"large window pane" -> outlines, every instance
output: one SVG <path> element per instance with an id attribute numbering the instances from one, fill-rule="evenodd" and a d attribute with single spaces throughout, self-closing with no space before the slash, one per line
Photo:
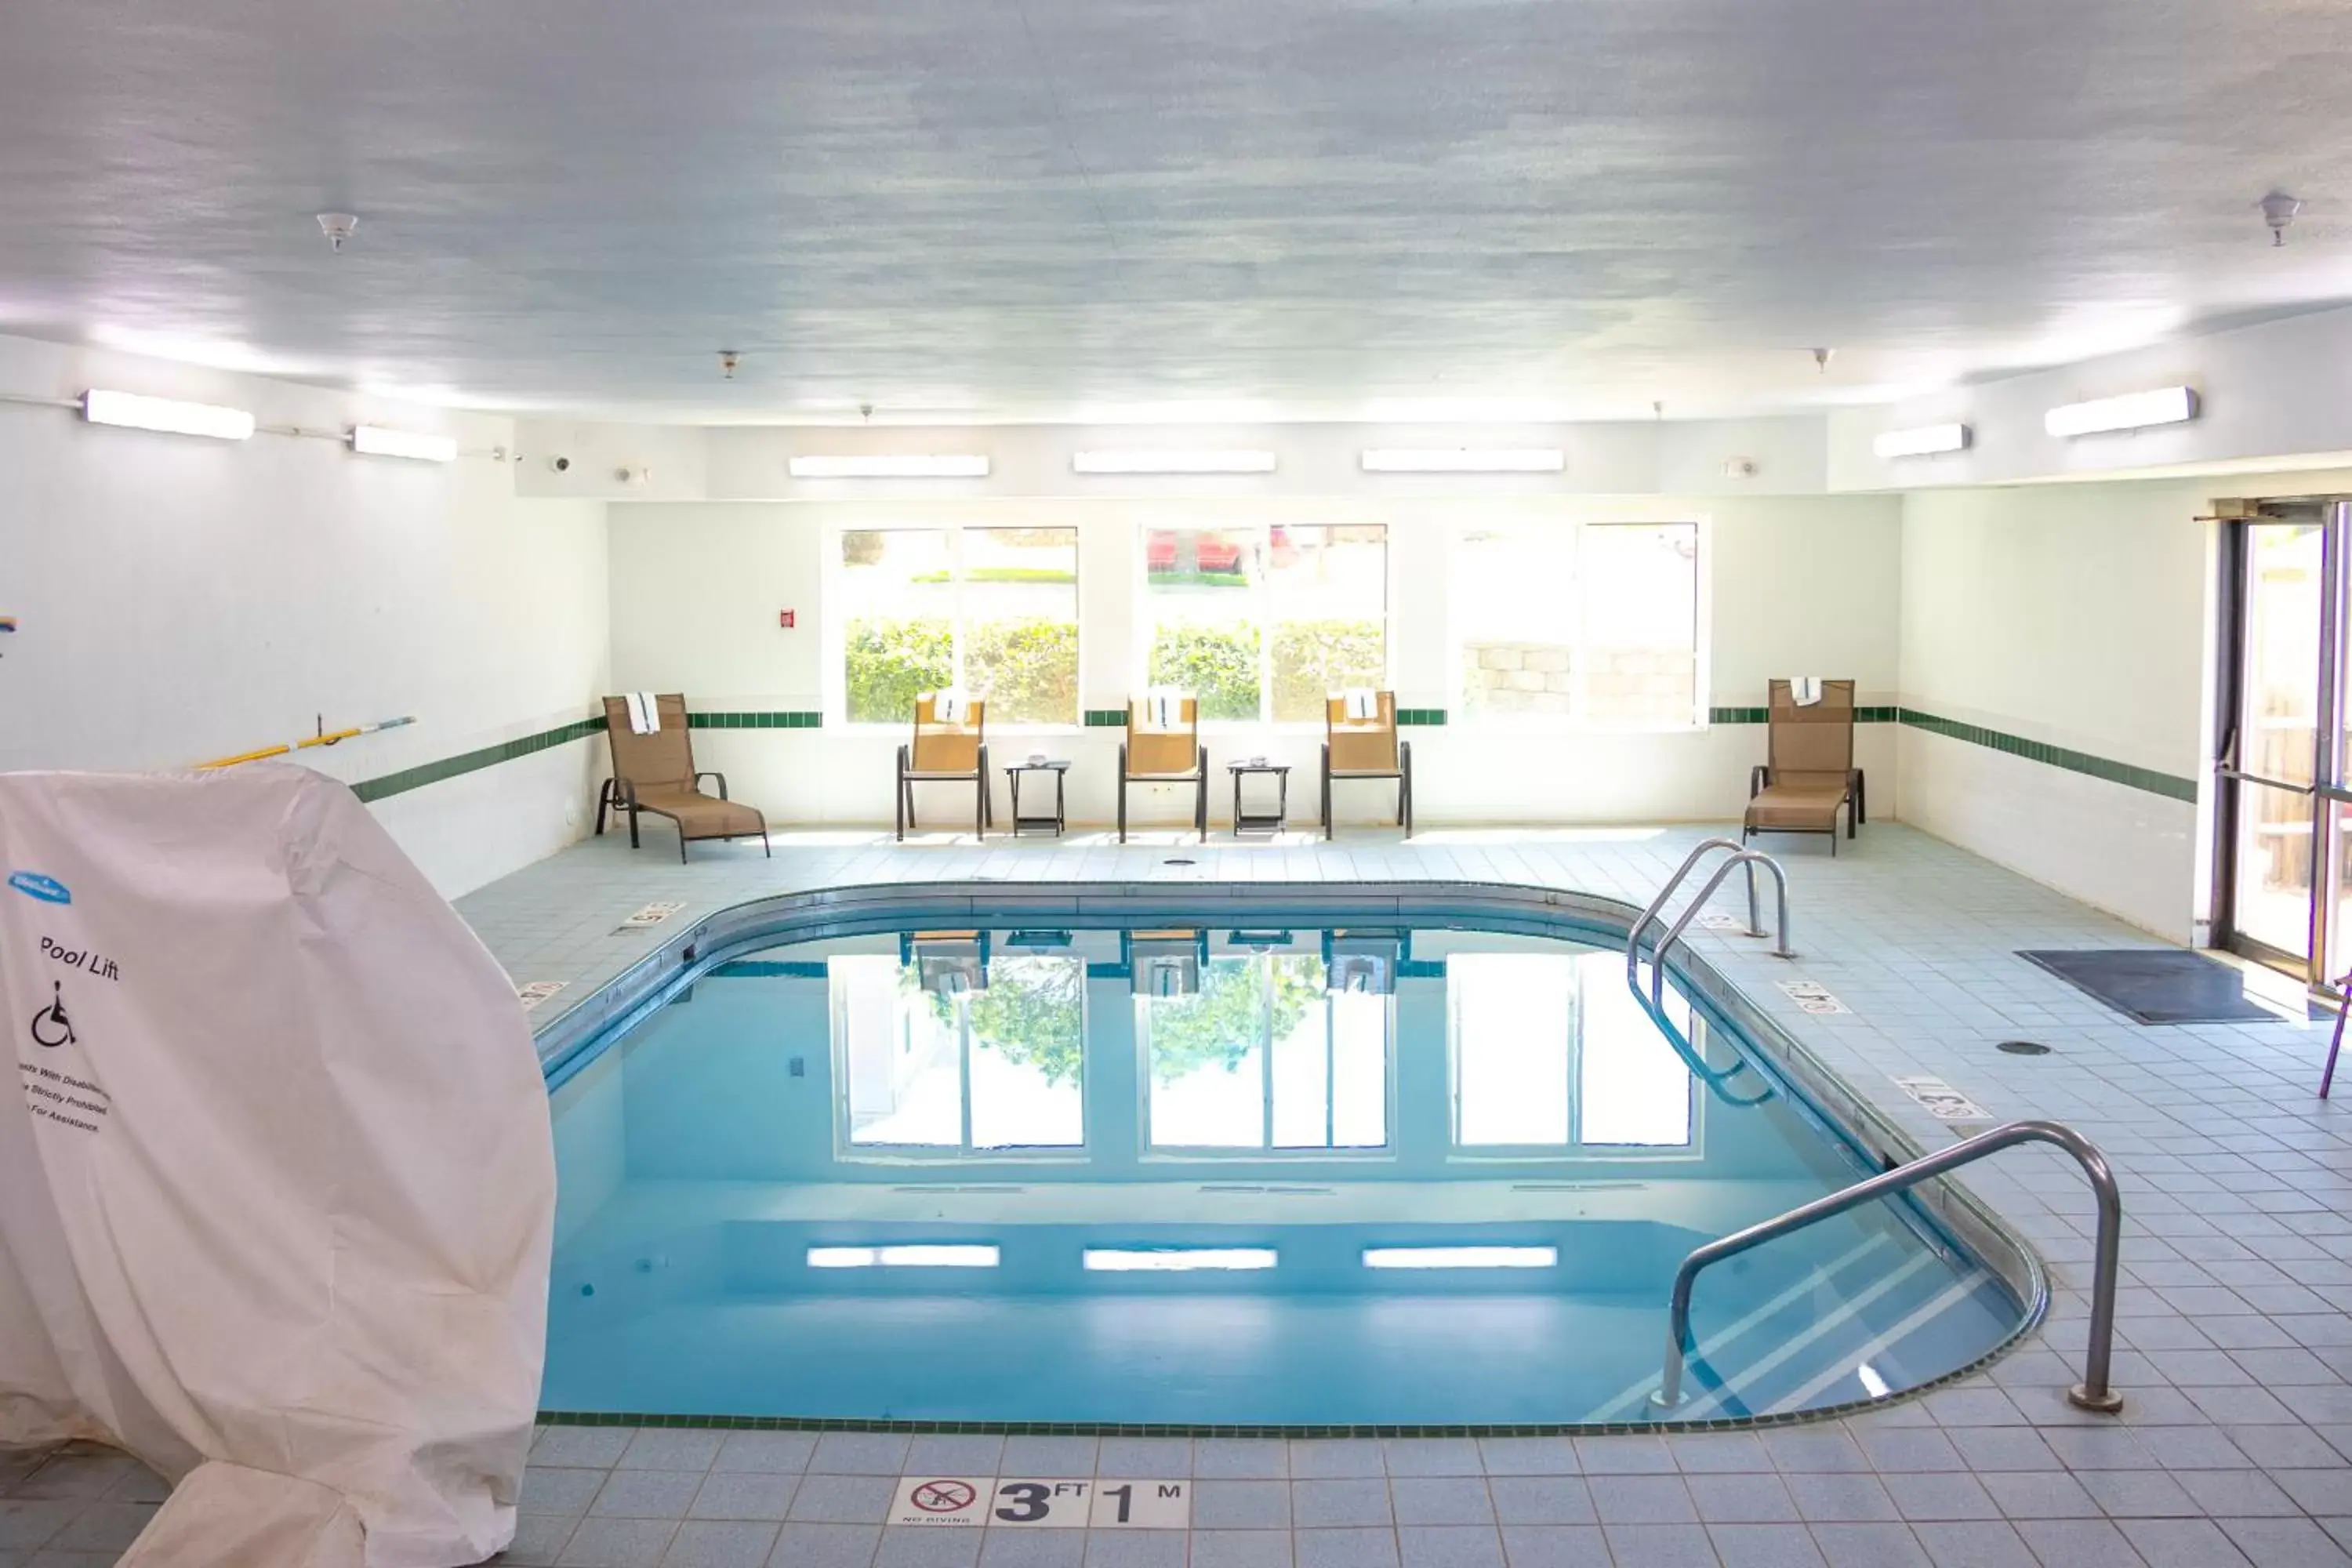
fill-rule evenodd
<path id="1" fill-rule="evenodd" d="M 1567 1146 L 1570 1141 L 1570 1060 L 1575 1021 L 1575 960 L 1565 954 L 1532 953 L 1453 954 L 1445 961 L 1454 1061 L 1455 1142 L 1461 1146 Z"/>
<path id="2" fill-rule="evenodd" d="M 1261 537 L 1253 530 L 1152 529 L 1144 532 L 1146 574 L 1144 627 L 1148 637 L 1147 684 L 1189 690 L 1199 699 L 1201 718 L 1211 720 L 1255 720 L 1261 711 L 1261 644 L 1257 620 L 1257 589 L 1261 563 Z"/>
<path id="3" fill-rule="evenodd" d="M 1585 717 L 1595 723 L 1691 724 L 1697 718 L 1697 530 L 1696 524 L 1587 526 L 1580 537 Z"/>
<path id="4" fill-rule="evenodd" d="M 1261 1148 L 1266 1140 L 1263 1038 L 1268 1001 L 1262 968 L 1244 959 L 1215 959 L 1203 967 L 1199 992 L 1188 995 L 1136 997 L 1137 1026 L 1149 1077 L 1150 1140 L 1153 1147 Z"/>
<path id="5" fill-rule="evenodd" d="M 1462 631 L 1459 646 L 1462 708 L 1466 715 L 1570 718 L 1573 708 L 1576 623 L 1575 529 L 1565 527 L 1466 533 L 1461 537 L 1454 563 L 1454 616 Z"/>
<path id="6" fill-rule="evenodd" d="M 1003 960 L 989 965 L 987 986 L 975 990 L 923 982 L 923 966 L 886 955 L 841 955 L 828 961 L 835 1035 L 848 1142 L 857 1147 L 954 1150 L 1077 1148 L 1084 1144 L 1082 1064 L 1084 964 L 1076 958 L 1044 957 Z"/>
<path id="7" fill-rule="evenodd" d="M 961 532 L 964 682 L 973 694 L 988 700 L 988 717 L 992 723 L 1077 723 L 1078 689 L 1077 534 L 1075 529 L 970 529 Z"/>
<path id="8" fill-rule="evenodd" d="M 1027 955 L 992 963 L 988 988 L 965 999 L 971 1033 L 971 1142 L 973 1148 L 1075 1147 L 1085 1142 L 1082 1079 L 1085 969 L 1082 958 Z"/>
<path id="9" fill-rule="evenodd" d="M 949 535 L 941 530 L 851 531 L 841 535 L 841 596 L 845 717 L 850 723 L 910 723 L 917 695 L 954 683 L 954 598 Z"/>
<path id="10" fill-rule="evenodd" d="M 1376 526 L 1276 526 L 1269 531 L 1265 574 L 1274 719 L 1278 721 L 1322 721 L 1328 694 L 1350 687 L 1382 688 L 1386 683 L 1386 528 Z"/>
<path id="11" fill-rule="evenodd" d="M 913 981 L 914 972 L 888 955 L 845 955 L 830 959 L 828 968 L 835 1028 L 847 1103 L 848 1138 L 853 1144 L 956 1147 L 962 1142 L 962 1095 L 958 1029 Z"/>

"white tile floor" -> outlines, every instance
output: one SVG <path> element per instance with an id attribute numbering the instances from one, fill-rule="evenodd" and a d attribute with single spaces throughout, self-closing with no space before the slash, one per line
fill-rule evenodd
<path id="1" fill-rule="evenodd" d="M 2352 1114 L 2314 1099 L 2325 1026 L 2306 1022 L 2158 1028 L 2138 1027 L 2011 955 L 2018 947 L 2126 944 L 2147 940 L 2105 917 L 1898 825 L 1874 825 L 1832 861 L 1821 838 L 1770 843 L 1790 869 L 1799 961 L 1782 963 L 1738 935 L 1696 938 L 1725 973 L 1927 1146 L 1952 1137 L 1892 1085 L 1891 1074 L 1939 1075 L 2000 1119 L 2039 1114 L 2072 1121 L 2105 1148 L 2125 1181 L 2126 1231 L 2116 1381 L 2129 1403 L 2119 1419 L 2080 1414 L 2062 1399 L 2082 1344 L 2091 1202 L 2078 1173 L 2054 1152 L 2022 1149 L 1973 1168 L 1969 1184 L 2039 1246 L 2061 1284 L 2051 1324 L 1981 1379 L 1859 1419 L 1749 1434 L 1485 1441 L 1203 1442 L 548 1429 L 535 1446 L 512 1563 L 595 1568 L 1481 1568 L 1851 1565 L 1854 1568 L 2352 1563 Z M 785 835 L 771 861 L 740 846 L 701 846 L 679 867 L 656 828 L 635 857 L 621 837 L 586 844 L 459 901 L 514 978 L 570 983 L 541 1014 L 560 1012 L 646 950 L 649 938 L 613 929 L 646 900 L 686 900 L 688 919 L 760 892 L 901 879 L 1465 879 L 1577 888 L 1643 900 L 1702 828 L 1459 831 L 1198 847 L 1164 832 L 1122 848 L 1092 833 L 1060 840 L 889 843 L 887 834 Z M 919 1469 L 1198 1478 L 1191 1532 L 885 1531 L 890 1477 Z M 152 1477 L 113 1456 L 0 1456 L 0 1568 L 109 1563 L 158 1495 Z M 1805 1016 L 1772 983 L 1794 977 L 1822 981 L 1853 1012 Z M 2050 1043 L 2053 1055 L 2012 1058 L 1991 1047 L 2014 1036 Z"/>

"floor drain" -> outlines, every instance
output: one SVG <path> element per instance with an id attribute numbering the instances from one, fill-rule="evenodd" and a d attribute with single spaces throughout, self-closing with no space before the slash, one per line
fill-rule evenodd
<path id="1" fill-rule="evenodd" d="M 1189 867 L 1196 865 L 1196 861 L 1191 858 L 1177 858 L 1163 859 L 1163 865 L 1173 867 Z"/>
<path id="2" fill-rule="evenodd" d="M 2028 1040 L 2012 1039 L 1999 1042 L 1996 1048 L 2003 1053 L 2019 1056 L 2039 1056 L 2051 1054 L 2053 1048 L 2046 1045 Z"/>

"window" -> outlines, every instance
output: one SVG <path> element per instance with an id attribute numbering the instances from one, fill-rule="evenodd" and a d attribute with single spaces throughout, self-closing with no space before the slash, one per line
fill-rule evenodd
<path id="1" fill-rule="evenodd" d="M 1384 1148 L 1388 1142 L 1389 997 L 1328 991 L 1322 960 L 1306 955 L 1259 954 L 1211 960 L 1203 968 L 1199 987 L 1190 994 L 1136 996 L 1137 1029 L 1147 1073 L 1149 1145 L 1155 1149 L 1315 1150 Z"/>
<path id="2" fill-rule="evenodd" d="M 1145 584 L 1139 622 L 1144 684 L 1182 689 L 1198 696 L 1203 720 L 1321 722 L 1327 695 L 1344 687 L 1386 685 L 1386 528 L 1381 525 L 1278 525 L 1268 528 L 1145 530 Z"/>
<path id="3" fill-rule="evenodd" d="M 919 693 L 954 685 L 989 701 L 988 719 L 994 724 L 1076 724 L 1078 721 L 1077 531 L 1070 528 L 959 528 L 843 531 L 839 540 L 843 713 L 848 723 L 908 724 Z"/>
<path id="4" fill-rule="evenodd" d="M 1701 689 L 1699 530 L 1695 522 L 1654 524 L 1596 524 L 1468 531 L 1458 537 L 1453 576 L 1462 711 L 1468 719 L 1540 721 L 1633 728 L 1696 725 L 1703 721 L 1706 693 Z"/>
<path id="5" fill-rule="evenodd" d="M 1082 1080 L 1084 963 L 1076 957 L 1026 956 L 998 959 L 985 965 L 986 984 L 971 988 L 956 961 L 919 959 L 910 964 L 881 954 L 836 956 L 827 962 L 845 1144 L 890 1152 L 1076 1149 L 1085 1143 Z"/>
<path id="6" fill-rule="evenodd" d="M 1622 962 L 1608 954 L 1492 952 L 1450 955 L 1446 963 L 1454 1095 L 1454 1142 L 1464 1151 L 1566 1151 L 1581 1148 L 1689 1148 L 1694 1141 L 1694 1079 L 1625 985 Z"/>

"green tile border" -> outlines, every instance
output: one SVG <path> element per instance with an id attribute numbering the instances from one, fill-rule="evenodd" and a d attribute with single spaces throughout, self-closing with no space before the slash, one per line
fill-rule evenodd
<path id="1" fill-rule="evenodd" d="M 688 712 L 688 729 L 812 729 L 823 727 L 823 713 L 815 710 L 746 710 L 737 711 Z"/>
<path id="2" fill-rule="evenodd" d="M 1922 731 L 2182 802 L 2194 803 L 2198 797 L 2197 781 L 1941 717 L 1923 710 L 1906 708 L 1901 710 L 1901 723 Z"/>
<path id="3" fill-rule="evenodd" d="M 575 721 L 465 753 L 438 760 L 352 784 L 353 793 L 364 803 L 383 799 L 604 732 L 606 723 L 602 716 Z"/>
<path id="4" fill-rule="evenodd" d="M 1769 709 L 1762 707 L 1711 707 L 1708 721 L 1711 725 L 1760 725 L 1769 721 Z M 1856 722 L 1886 723 L 1898 722 L 1901 710 L 1893 706 L 1858 706 L 1855 710 Z"/>
<path id="5" fill-rule="evenodd" d="M 1447 710 L 1444 709 L 1419 709 L 1399 708 L 1396 713 L 1396 722 L 1401 726 L 1444 726 L 1448 722 Z"/>
<path id="6" fill-rule="evenodd" d="M 1127 721 L 1127 710 L 1085 710 L 1083 717 L 1084 727 L 1091 728 L 1123 728 Z"/>

